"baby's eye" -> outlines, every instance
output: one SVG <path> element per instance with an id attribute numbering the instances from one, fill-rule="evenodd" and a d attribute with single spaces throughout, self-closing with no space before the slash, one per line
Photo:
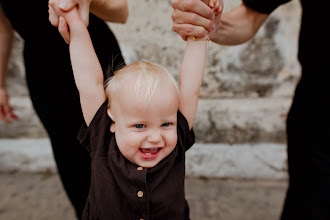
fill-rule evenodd
<path id="1" fill-rule="evenodd" d="M 164 123 L 163 122 L 162 127 L 167 127 L 171 125 L 171 123 L 167 122 L 168 123 Z"/>
<path id="2" fill-rule="evenodd" d="M 145 127 L 145 125 L 141 124 L 137 124 L 133 126 L 136 128 L 141 129 Z"/>

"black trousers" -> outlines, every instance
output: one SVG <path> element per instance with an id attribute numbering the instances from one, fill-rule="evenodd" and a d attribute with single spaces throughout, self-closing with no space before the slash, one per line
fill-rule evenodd
<path id="1" fill-rule="evenodd" d="M 306 88 L 304 83 L 299 83 L 293 104 L 287 120 L 287 132 L 289 180 L 289 185 L 283 210 L 281 220 L 330 220 L 330 125 L 330 118 L 327 109 L 329 100 L 322 98 L 321 93 L 317 94 L 311 94 L 318 91 L 316 87 L 314 90 Z M 303 89 L 310 91 L 307 93 Z"/>
<path id="2" fill-rule="evenodd" d="M 80 128 L 83 123 L 83 117 L 80 105 L 79 94 L 74 81 L 69 54 L 69 49 L 57 32 L 56 28 L 54 28 L 54 33 L 50 33 L 46 37 L 45 45 L 41 45 L 40 39 L 25 41 L 24 57 L 26 70 L 26 78 L 32 102 L 35 110 L 47 132 L 51 141 L 53 151 L 59 174 L 66 192 L 76 212 L 77 218 L 81 218 L 89 190 L 90 180 L 90 156 L 86 149 L 80 145 L 77 139 L 77 135 Z M 118 44 L 114 36 L 105 23 L 90 17 L 89 31 L 98 57 L 102 66 L 104 73 L 109 69 L 114 69 L 120 65 L 124 65 L 124 61 Z"/>

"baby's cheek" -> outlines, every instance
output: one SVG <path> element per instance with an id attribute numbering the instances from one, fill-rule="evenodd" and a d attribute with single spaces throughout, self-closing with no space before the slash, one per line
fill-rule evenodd
<path id="1" fill-rule="evenodd" d="M 169 141 L 169 145 L 173 146 L 173 148 L 176 146 L 178 138 L 177 135 L 176 131 L 174 132 L 173 132 Z"/>

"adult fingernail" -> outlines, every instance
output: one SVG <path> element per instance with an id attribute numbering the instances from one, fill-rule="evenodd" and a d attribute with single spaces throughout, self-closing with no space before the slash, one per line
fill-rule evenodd
<path id="1" fill-rule="evenodd" d="M 67 9 L 68 5 L 69 4 L 65 1 L 61 1 L 59 5 L 59 7 L 63 9 Z"/>

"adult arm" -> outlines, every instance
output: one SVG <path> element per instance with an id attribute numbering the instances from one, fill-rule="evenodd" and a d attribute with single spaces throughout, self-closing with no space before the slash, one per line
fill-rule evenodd
<path id="1" fill-rule="evenodd" d="M 89 23 L 89 13 L 92 13 L 98 17 L 105 21 L 120 23 L 125 23 L 128 17 L 128 8 L 126 0 L 67 0 L 49 0 L 49 19 L 53 26 L 58 27 L 59 21 L 59 16 L 54 12 L 60 10 L 67 12 L 71 10 L 77 6 L 80 15 L 87 27 Z"/>
<path id="2" fill-rule="evenodd" d="M 127 2 L 126 0 L 92 0 L 90 8 L 90 12 L 105 21 L 120 23 L 126 23 L 129 14 Z"/>
<path id="3" fill-rule="evenodd" d="M 243 3 L 238 7 L 216 18 L 214 26 L 212 23 L 211 9 L 205 6 L 208 2 L 197 0 L 186 1 L 184 0 L 174 0 L 172 4 L 174 11 L 172 15 L 173 23 L 173 30 L 179 34 L 183 39 L 187 39 L 187 36 L 192 35 L 199 36 L 203 36 L 210 32 L 210 39 L 217 43 L 227 45 L 233 45 L 240 44 L 247 41 L 253 37 L 260 27 L 268 17 L 269 13 L 262 13 L 252 9 Z"/>
<path id="4" fill-rule="evenodd" d="M 236 45 L 241 44 L 253 38 L 259 29 L 266 20 L 268 18 L 269 14 L 259 12 L 249 8 L 246 4 L 242 3 L 241 5 L 224 14 L 220 17 L 216 19 L 214 31 L 210 33 L 210 38 L 213 42 L 224 45 Z"/>
<path id="5" fill-rule="evenodd" d="M 89 125 L 100 106 L 103 104 L 106 99 L 103 84 L 103 76 L 102 69 L 94 49 L 86 26 L 82 20 L 76 8 L 61 15 L 64 17 L 60 17 L 59 30 L 61 34 L 64 34 L 70 37 L 70 55 L 73 71 L 75 82 L 79 92 L 81 105 L 86 124 Z M 70 33 L 68 33 L 68 25 L 70 29 Z"/>
<path id="6" fill-rule="evenodd" d="M 12 119 L 17 119 L 17 116 L 13 112 L 13 110 L 9 103 L 9 99 L 6 86 L 6 76 L 7 76 L 9 60 L 13 44 L 14 36 L 14 31 L 2 8 L 0 3 L 0 119 L 7 123 L 10 123 Z"/>

